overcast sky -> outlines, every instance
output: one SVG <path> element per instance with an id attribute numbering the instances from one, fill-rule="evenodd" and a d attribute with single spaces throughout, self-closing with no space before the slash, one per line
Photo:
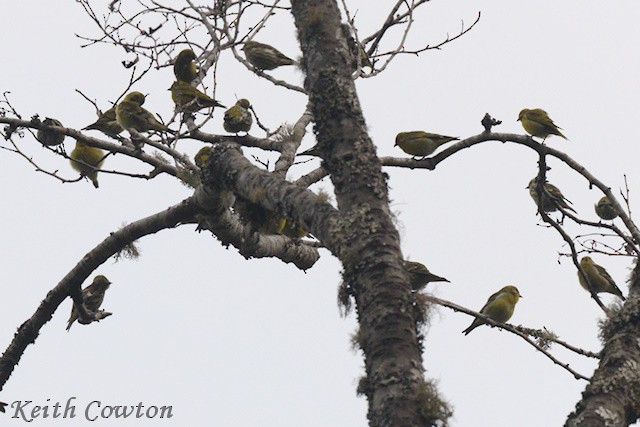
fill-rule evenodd
<path id="1" fill-rule="evenodd" d="M 32 425 L 86 425 L 83 411 L 92 400 L 107 405 L 173 405 L 172 420 L 120 420 L 117 425 L 234 426 L 366 426 L 366 404 L 354 391 L 364 368 L 361 355 L 350 350 L 350 334 L 357 328 L 354 315 L 342 320 L 336 302 L 340 265 L 327 251 L 307 274 L 274 259 L 247 260 L 206 233 L 196 233 L 193 226 L 184 226 L 141 239 L 142 257 L 137 261 L 107 262 L 96 271 L 113 281 L 102 307 L 115 314 L 101 322 L 64 330 L 72 302 L 66 300 L 27 351 L 0 395 L 1 401 L 32 400 L 36 406 L 75 399 L 78 414 L 74 420 L 36 419 Z M 378 77 L 356 83 L 370 133 L 380 156 L 407 156 L 392 145 L 398 131 L 423 130 L 466 138 L 481 132 L 480 120 L 487 112 L 504 122 L 495 131 L 523 133 L 516 119 L 521 108 L 545 108 L 571 141 L 550 137 L 547 144 L 566 152 L 616 191 L 629 179 L 632 214 L 640 188 L 635 124 L 640 93 L 639 5 L 635 2 L 535 1 L 432 1 L 420 9 L 407 49 L 436 44 L 482 14 L 479 24 L 467 35 L 437 51 L 399 57 Z M 535 206 L 525 187 L 536 172 L 537 154 L 526 147 L 489 141 L 458 153 L 431 171 L 388 168 L 390 192 L 406 257 L 423 263 L 452 282 L 428 287 L 435 295 L 478 311 L 490 294 L 508 284 L 516 285 L 523 296 L 510 322 L 534 328 L 548 328 L 579 348 L 599 351 L 597 322 L 603 314 L 578 283 L 574 266 L 557 253 L 568 251 L 557 232 L 539 225 Z M 99 190 L 86 181 L 65 185 L 43 174 L 14 154 L 0 149 L 5 184 L 0 186 L 0 284 L 5 298 L 0 315 L 0 348 L 8 346 L 17 327 L 29 317 L 50 289 L 95 245 L 126 223 L 160 211 L 188 197 L 192 191 L 166 175 L 147 181 L 101 173 Z M 455 410 L 452 426 L 561 426 L 586 386 L 514 335 L 484 326 L 467 336 L 460 333 L 473 319 L 445 308 L 436 308 L 425 343 L 425 367 Z M 102 45 L 82 49 L 74 34 L 97 35 L 97 30 L 76 2 L 3 1 L 0 85 L 24 119 L 36 114 L 58 118 L 66 126 L 80 129 L 95 120 L 95 109 L 74 90 L 80 89 L 106 109 L 126 86 L 130 74 L 119 62 L 130 58 L 115 47 Z M 298 119 L 306 99 L 255 77 L 226 52 L 220 60 L 216 98 L 229 106 L 239 97 L 247 97 L 270 128 Z M 602 195 L 564 165 L 550 159 L 549 181 L 560 187 L 582 218 L 596 220 L 592 206 Z M 149 95 L 145 107 L 168 119 L 174 107 L 167 90 L 174 78 L 170 67 L 154 71 L 134 88 Z M 257 37 L 293 57 L 300 55 L 291 18 L 283 13 Z M 36 162 L 69 178 L 77 177 L 68 162 L 47 152 L 28 134 L 17 142 Z M 353 3 L 361 37 L 372 33 L 383 21 L 387 11 L 364 0 Z M 595 261 L 606 267 L 626 295 L 630 258 L 594 256 Z M 553 346 L 552 353 L 588 377 L 597 364 Z M 119 156 L 107 160 L 104 168 L 146 173 L 149 167 Z M 291 67 L 273 71 L 274 76 L 301 85 L 303 75 Z M 192 156 L 203 144 L 187 139 L 177 147 Z M 289 178 L 295 178 L 319 164 L 314 162 L 292 168 Z M 204 130 L 223 133 L 220 111 Z M 565 224 L 572 235 L 594 232 Z M 310 134 L 302 144 L 305 149 L 315 144 Z M 113 420 L 98 421 L 91 425 L 115 425 Z M 15 426 L 24 422 L 1 415 Z M 326 179 L 313 189 L 330 187 Z M 604 303 L 616 301 L 614 296 L 604 295 Z M 67 152 L 74 142 L 67 137 Z"/>

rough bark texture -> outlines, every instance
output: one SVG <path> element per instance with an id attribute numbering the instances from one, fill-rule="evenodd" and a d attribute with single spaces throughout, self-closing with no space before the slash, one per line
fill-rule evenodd
<path id="1" fill-rule="evenodd" d="M 636 267 L 632 273 L 629 297 L 619 312 L 613 313 L 611 318 L 603 325 L 601 335 L 604 344 L 600 364 L 582 395 L 581 401 L 577 403 L 575 412 L 570 414 L 565 425 L 569 427 L 626 426 L 637 422 L 640 417 L 640 266 L 636 261 Z"/>
<path id="2" fill-rule="evenodd" d="M 407 278 L 401 266 L 402 257 L 398 233 L 393 224 L 389 208 L 387 186 L 380 162 L 368 134 L 350 71 L 351 58 L 336 2 L 328 0 L 292 0 L 292 9 L 303 54 L 302 66 L 306 73 L 305 86 L 310 98 L 314 118 L 318 152 L 323 159 L 323 165 L 329 172 L 334 187 L 340 214 L 332 232 L 331 244 L 323 239 L 323 243 L 340 259 L 344 267 L 344 279 L 356 301 L 365 358 L 366 376 L 361 389 L 367 396 L 369 404 L 368 418 L 371 426 L 422 426 L 436 423 L 425 410 L 427 406 L 420 345 L 418 340 L 410 290 Z"/>

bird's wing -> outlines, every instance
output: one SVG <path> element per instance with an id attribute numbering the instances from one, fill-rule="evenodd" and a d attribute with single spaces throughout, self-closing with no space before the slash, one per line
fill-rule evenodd
<path id="1" fill-rule="evenodd" d="M 602 266 L 595 264 L 594 265 L 598 273 L 606 280 L 611 284 L 615 286 L 615 282 L 614 281 L 608 273 Z"/>

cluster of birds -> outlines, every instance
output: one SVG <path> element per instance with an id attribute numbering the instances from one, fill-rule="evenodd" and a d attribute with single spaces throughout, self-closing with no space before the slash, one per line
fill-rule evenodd
<path id="1" fill-rule="evenodd" d="M 459 140 L 459 138 L 421 131 L 399 132 L 396 137 L 395 145 L 411 156 L 422 159 L 436 151 L 440 146 L 449 142 Z M 586 290 L 590 289 L 596 293 L 611 293 L 625 300 L 622 293 L 606 270 L 594 262 L 590 257 L 584 256 L 579 263 L 589 283 L 588 285 L 582 274 L 578 271 L 579 284 Z M 480 313 L 499 323 L 503 323 L 509 320 L 513 314 L 515 306 L 521 296 L 517 288 L 510 285 L 504 287 L 489 297 L 485 305 L 481 308 Z M 527 133 L 533 137 L 543 138 L 543 143 L 551 134 L 568 139 L 543 109 L 524 109 L 518 114 L 518 119 Z M 570 201 L 563 195 L 559 188 L 548 182 L 544 183 L 542 197 L 538 193 L 538 180 L 535 176 L 526 187 L 536 204 L 541 204 L 544 212 L 553 212 L 562 209 L 576 212 L 570 205 Z M 434 281 L 449 281 L 441 277 L 431 274 L 425 266 L 416 262 L 405 261 L 405 268 L 409 274 L 413 291 L 421 290 L 428 283 Z M 618 216 L 618 212 L 608 198 L 604 195 L 595 206 L 595 212 L 602 220 L 613 220 Z M 477 317 L 469 327 L 462 332 L 466 335 L 486 321 Z"/>
<path id="2" fill-rule="evenodd" d="M 421 131 L 399 132 L 396 137 L 395 146 L 399 146 L 404 152 L 414 157 L 422 159 L 431 154 L 439 147 L 444 144 L 453 141 L 459 140 L 459 138 Z M 547 112 L 541 109 L 522 109 L 519 114 L 517 121 L 520 121 L 525 131 L 534 137 L 543 138 L 543 143 L 549 135 L 556 135 L 561 137 L 567 139 L 549 116 Z"/>
<path id="3" fill-rule="evenodd" d="M 591 290 L 596 293 L 611 293 L 625 301 L 625 298 L 615 282 L 604 268 L 593 261 L 591 257 L 585 255 L 579 263 L 589 283 L 588 285 L 582 274 L 578 271 L 579 284 L 587 291 Z M 479 312 L 497 323 L 505 323 L 512 317 L 516 304 L 522 296 L 515 286 L 507 285 L 490 296 L 484 305 Z M 411 286 L 414 292 L 421 290 L 430 282 L 450 282 L 444 278 L 431 273 L 423 264 L 412 261 L 404 261 L 404 268 L 408 272 Z M 483 319 L 475 318 L 469 327 L 462 331 L 466 335 L 479 326 L 488 323 Z"/>
<path id="4" fill-rule="evenodd" d="M 137 132 L 160 132 L 175 133 L 160 121 L 154 114 L 142 107 L 145 101 L 145 94 L 135 91 L 129 93 L 117 104 L 98 116 L 97 121 L 87 126 L 82 130 L 97 130 L 116 140 L 124 130 L 133 130 Z M 198 69 L 195 62 L 196 56 L 192 49 L 184 49 L 175 57 L 173 70 L 176 78 L 170 88 L 172 99 L 179 110 L 186 113 L 193 113 L 205 108 L 226 107 L 191 84 L 198 76 Z M 70 154 L 71 165 L 81 176 L 86 177 L 98 188 L 97 174 L 104 161 L 105 151 L 76 140 L 75 147 Z M 242 48 L 248 62 L 259 70 L 272 70 L 281 66 L 292 65 L 296 62 L 282 53 L 272 46 L 254 41 L 246 41 Z M 248 132 L 253 122 L 250 102 L 246 99 L 240 99 L 231 107 L 225 111 L 223 124 L 224 130 L 231 133 Z M 50 147 L 57 146 L 63 143 L 66 135 L 46 127 L 38 130 L 36 137 L 43 145 Z M 58 119 L 45 118 L 42 125 L 64 127 Z"/>

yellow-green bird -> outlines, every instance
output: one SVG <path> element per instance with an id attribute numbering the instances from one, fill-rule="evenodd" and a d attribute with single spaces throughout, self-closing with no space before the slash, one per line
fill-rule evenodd
<path id="1" fill-rule="evenodd" d="M 611 220 L 615 219 L 618 215 L 618 213 L 609 200 L 606 196 L 603 196 L 594 207 L 596 213 L 601 219 L 606 220 Z"/>
<path id="2" fill-rule="evenodd" d="M 57 131 L 51 130 L 38 129 L 36 136 L 37 140 L 45 146 L 56 146 L 62 144 L 65 138 L 65 135 Z M 47 126 L 56 126 L 63 127 L 62 123 L 59 120 L 51 118 L 45 118 L 45 120 L 41 123 Z"/>
<path id="3" fill-rule="evenodd" d="M 93 123 L 82 129 L 85 130 L 98 130 L 110 137 L 115 138 L 124 130 L 118 123 L 116 119 L 116 106 L 114 106 L 109 109 L 100 115 L 96 122 Z"/>
<path id="4" fill-rule="evenodd" d="M 508 321 L 512 317 L 515 306 L 521 296 L 517 288 L 509 285 L 504 287 L 489 297 L 487 302 L 480 311 L 480 313 L 497 322 L 504 323 Z M 462 332 L 467 335 L 475 328 L 485 323 L 485 321 L 478 318 L 475 318 L 471 325 Z"/>
<path id="5" fill-rule="evenodd" d="M 181 81 L 175 81 L 170 88 L 173 101 L 182 111 L 194 112 L 204 108 L 219 107 L 225 107 L 221 103 L 210 97 L 188 83 Z"/>
<path id="6" fill-rule="evenodd" d="M 293 239 L 298 239 L 304 237 L 311 236 L 308 232 L 291 219 L 284 217 L 284 224 L 280 233 L 281 234 Z"/>
<path id="7" fill-rule="evenodd" d="M 82 295 L 83 303 L 87 310 L 91 312 L 96 312 L 100 307 L 104 299 L 106 291 L 111 283 L 104 275 L 97 275 L 91 284 L 82 290 Z M 78 312 L 74 304 L 72 307 L 71 314 L 67 324 L 66 330 L 68 331 L 72 325 L 78 318 Z"/>
<path id="8" fill-rule="evenodd" d="M 226 131 L 231 133 L 248 132 L 252 126 L 253 118 L 249 108 L 252 106 L 248 100 L 243 98 L 237 101 L 236 104 L 225 111 L 223 126 Z"/>
<path id="9" fill-rule="evenodd" d="M 568 203 L 572 203 L 567 199 L 565 198 L 559 188 L 550 183 L 545 183 L 543 187 L 547 190 L 542 195 L 543 212 L 550 212 L 557 211 L 559 206 L 564 209 L 576 212 Z M 528 189 L 530 195 L 538 206 L 538 194 L 536 186 L 537 177 L 533 177 L 526 188 Z"/>
<path id="10" fill-rule="evenodd" d="M 446 278 L 438 276 L 430 272 L 426 266 L 421 263 L 412 261 L 405 260 L 403 264 L 405 269 L 409 273 L 410 283 L 413 291 L 418 291 L 424 288 L 429 282 L 449 282 Z"/>
<path id="11" fill-rule="evenodd" d="M 195 62 L 196 56 L 192 49 L 183 49 L 177 56 L 174 62 L 174 66 L 173 68 L 176 79 L 183 82 L 190 83 L 197 77 L 197 68 Z"/>
<path id="12" fill-rule="evenodd" d="M 440 146 L 448 142 L 459 140 L 459 138 L 447 136 L 421 131 L 412 131 L 408 132 L 401 132 L 397 134 L 394 146 L 398 146 L 406 153 L 416 157 L 421 157 L 423 158 L 431 154 Z"/>
<path id="13" fill-rule="evenodd" d="M 595 263 L 589 256 L 585 256 L 580 261 L 580 266 L 587 277 L 593 291 L 597 293 L 611 293 L 625 300 L 625 299 L 620 289 L 616 285 L 614 281 L 605 269 L 601 266 Z M 585 289 L 589 290 L 587 285 L 579 270 L 577 271 L 580 285 Z"/>
<path id="14" fill-rule="evenodd" d="M 212 147 L 210 146 L 204 146 L 198 151 L 194 157 L 194 161 L 196 165 L 200 168 L 203 168 L 209 156 L 212 149 Z"/>
<path id="15" fill-rule="evenodd" d="M 91 180 L 95 188 L 99 188 L 97 177 L 98 171 L 103 164 L 105 155 L 104 151 L 96 147 L 89 146 L 78 140 L 77 139 L 75 147 L 70 154 L 70 161 L 72 168 L 79 172 L 81 176 L 85 176 Z"/>
<path id="16" fill-rule="evenodd" d="M 556 135 L 568 140 L 565 135 L 562 134 L 559 127 L 555 125 L 553 121 L 545 111 L 541 109 L 524 109 L 520 111 L 517 121 L 521 121 L 524 130 L 532 136 L 543 138 L 543 142 L 550 135 Z"/>
<path id="17" fill-rule="evenodd" d="M 271 70 L 280 66 L 291 65 L 296 62 L 272 46 L 254 41 L 246 41 L 242 49 L 248 62 L 258 69 L 261 70 Z"/>
<path id="18" fill-rule="evenodd" d="M 161 132 L 170 131 L 169 128 L 156 119 L 153 113 L 141 107 L 145 100 L 145 95 L 139 92 L 131 92 L 116 106 L 116 119 L 118 124 L 125 129 L 133 129 L 139 132 L 149 131 L 153 130 Z"/>

